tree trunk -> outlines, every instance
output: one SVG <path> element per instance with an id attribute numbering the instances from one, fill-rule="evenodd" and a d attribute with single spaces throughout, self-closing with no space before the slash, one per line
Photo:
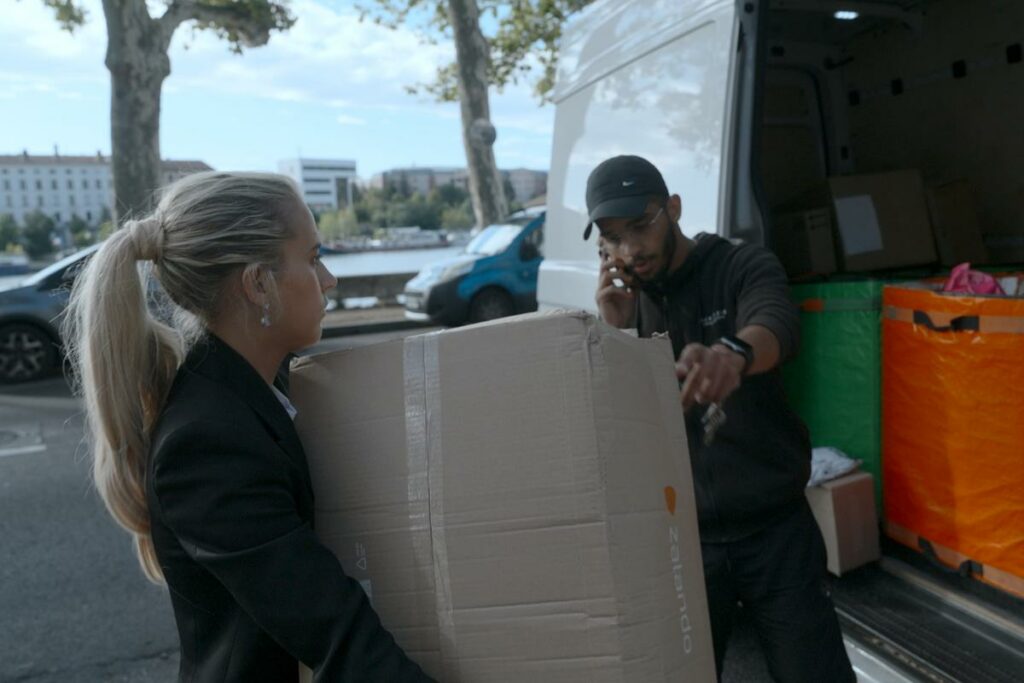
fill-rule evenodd
<path id="1" fill-rule="evenodd" d="M 159 143 L 161 84 L 170 72 L 170 64 L 168 55 L 169 37 L 159 23 L 150 17 L 144 0 L 103 0 L 108 36 L 106 63 L 112 79 L 111 114 L 115 225 L 131 216 L 142 216 L 153 208 L 156 191 L 160 186 L 161 161 Z"/>
<path id="2" fill-rule="evenodd" d="M 479 25 L 479 11 L 476 0 L 447 0 L 449 17 L 456 45 L 458 85 L 464 141 L 469 178 L 469 188 L 477 225 L 482 227 L 504 219 L 507 209 L 502 182 L 497 169 L 492 146 L 496 135 L 489 118 L 488 79 L 489 49 Z"/>

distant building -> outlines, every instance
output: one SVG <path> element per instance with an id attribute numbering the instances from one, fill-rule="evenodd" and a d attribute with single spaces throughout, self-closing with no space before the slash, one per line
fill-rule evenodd
<path id="1" fill-rule="evenodd" d="M 417 193 L 426 195 L 435 188 L 447 185 L 453 185 L 468 191 L 468 173 L 465 168 L 437 167 L 394 168 L 371 177 L 370 187 L 378 189 L 388 188 L 405 195 Z M 538 196 L 546 194 L 547 172 L 520 168 L 500 171 L 502 177 L 510 183 L 514 193 L 513 200 L 523 203 Z"/>
<path id="2" fill-rule="evenodd" d="M 305 202 L 315 210 L 335 210 L 350 206 L 353 202 L 353 187 L 356 181 L 356 162 L 351 160 L 297 158 L 279 161 L 278 168 L 281 173 L 290 177 L 300 186 Z"/>
<path id="3" fill-rule="evenodd" d="M 445 167 L 412 167 L 392 169 L 375 175 L 371 178 L 370 186 L 379 189 L 388 188 L 407 196 L 417 193 L 427 195 L 435 188 L 446 185 L 454 185 L 468 191 L 468 176 L 465 169 Z"/>
<path id="4" fill-rule="evenodd" d="M 76 215 L 91 225 L 96 225 L 113 214 L 113 182 L 110 158 L 99 153 L 91 156 L 33 155 L 24 152 L 19 155 L 0 155 L 0 213 L 11 214 L 20 225 L 28 214 L 39 211 L 49 216 L 59 225 L 65 225 Z M 202 161 L 164 160 L 162 164 L 160 181 L 167 184 L 195 172 L 213 170 Z"/>
<path id="5" fill-rule="evenodd" d="M 166 186 L 175 181 L 192 174 L 200 172 L 210 171 L 215 170 L 204 162 L 200 161 L 186 160 L 162 160 L 161 178 Z"/>
<path id="6" fill-rule="evenodd" d="M 537 197 L 546 195 L 547 189 L 547 172 L 521 168 L 501 172 L 512 186 L 514 194 L 514 200 L 524 204 Z"/>

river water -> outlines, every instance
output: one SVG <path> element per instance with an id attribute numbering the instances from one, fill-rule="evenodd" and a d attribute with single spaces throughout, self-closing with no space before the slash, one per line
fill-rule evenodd
<path id="1" fill-rule="evenodd" d="M 329 255 L 323 257 L 324 264 L 333 275 L 340 277 L 408 273 L 415 273 L 434 261 L 454 256 L 462 252 L 463 247 L 446 247 L 442 248 L 419 249 L 396 251 L 367 252 Z"/>

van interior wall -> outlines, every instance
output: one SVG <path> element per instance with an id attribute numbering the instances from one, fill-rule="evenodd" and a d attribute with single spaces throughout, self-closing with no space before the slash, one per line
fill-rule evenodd
<path id="1" fill-rule="evenodd" d="M 826 135 L 821 125 L 821 118 L 817 100 L 818 89 L 814 77 L 801 70 L 768 66 L 763 91 L 762 111 L 763 121 L 760 144 L 760 162 L 762 186 L 769 208 L 774 209 L 788 205 L 810 189 L 820 184 L 827 176 L 824 150 Z"/>
<path id="2" fill-rule="evenodd" d="M 927 186 L 965 179 L 973 195 L 980 223 L 988 243 L 1001 246 L 992 253 L 998 262 L 1024 261 L 1024 63 L 1020 63 L 1020 46 L 1024 39 L 1024 3 L 1017 0 L 938 0 L 923 5 L 923 29 L 919 34 L 891 21 L 860 35 L 843 47 L 848 60 L 842 73 L 849 96 L 849 140 L 856 172 L 869 173 L 904 168 L 919 168 Z"/>

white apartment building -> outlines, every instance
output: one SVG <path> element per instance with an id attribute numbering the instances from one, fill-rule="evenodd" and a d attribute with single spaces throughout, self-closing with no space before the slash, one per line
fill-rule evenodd
<path id="1" fill-rule="evenodd" d="M 93 156 L 31 155 L 25 152 L 19 155 L 0 155 L 0 214 L 11 214 L 20 225 L 28 214 L 39 211 L 49 216 L 59 225 L 65 225 L 76 215 L 94 226 L 109 218 L 113 211 L 113 182 L 110 158 L 99 153 Z M 166 184 L 192 173 L 213 169 L 201 161 L 167 161 L 162 164 L 161 180 Z"/>
<path id="2" fill-rule="evenodd" d="M 292 178 L 300 186 L 305 202 L 312 208 L 318 210 L 334 210 L 353 205 L 353 187 L 356 180 L 356 162 L 351 160 L 297 158 L 280 161 L 278 165 L 279 172 Z"/>

